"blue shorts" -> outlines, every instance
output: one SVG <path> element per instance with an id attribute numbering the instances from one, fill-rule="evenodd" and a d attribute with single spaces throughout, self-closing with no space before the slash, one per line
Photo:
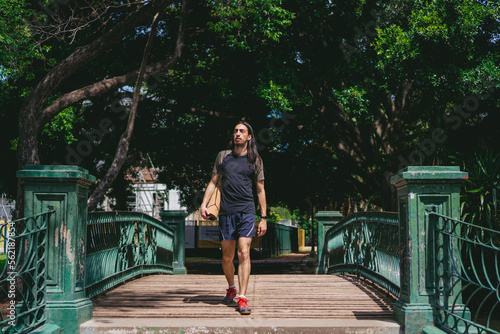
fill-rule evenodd
<path id="1" fill-rule="evenodd" d="M 221 241 L 236 240 L 241 237 L 255 237 L 255 214 L 241 213 L 235 213 L 237 214 L 223 215 L 219 216 L 219 236 Z"/>

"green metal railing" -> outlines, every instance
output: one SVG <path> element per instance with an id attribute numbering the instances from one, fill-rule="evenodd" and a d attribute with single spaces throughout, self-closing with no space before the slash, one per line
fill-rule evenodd
<path id="1" fill-rule="evenodd" d="M 318 273 L 354 273 L 367 278 L 386 289 L 398 298 L 394 306 L 394 319 L 401 324 L 404 333 L 477 333 L 500 334 L 500 232 L 474 225 L 458 220 L 460 216 L 460 184 L 468 175 L 454 166 L 427 167 L 409 167 L 401 171 L 390 180 L 396 185 L 399 213 L 358 213 L 341 220 L 339 212 L 322 212 L 319 221 L 319 234 L 324 236 L 318 244 L 321 251 Z"/>
<path id="2" fill-rule="evenodd" d="M 334 274 L 343 273 L 353 273 L 367 278 L 385 288 L 395 296 L 399 296 L 399 283 L 400 279 L 399 264 L 398 214 L 390 212 L 364 212 L 356 213 L 341 220 L 326 232 L 322 256 L 325 260 L 321 272 Z"/>
<path id="3" fill-rule="evenodd" d="M 173 274 L 184 273 L 184 212 L 162 211 L 162 222 L 147 215 L 135 212 L 87 213 L 88 188 L 96 179 L 81 167 L 54 165 L 30 165 L 16 173 L 24 185 L 24 213 L 26 218 L 9 223 L 13 226 L 7 234 L 7 225 L 0 226 L 0 233 L 4 240 L 0 245 L 7 244 L 7 256 L 6 265 L 0 267 L 0 329 L 2 333 L 30 333 L 34 330 L 41 333 L 77 333 L 81 324 L 92 319 L 92 303 L 89 298 L 103 292 L 128 279 L 146 274 L 159 273 Z"/>
<path id="4" fill-rule="evenodd" d="M 160 273 L 173 274 L 174 229 L 145 214 L 136 212 L 95 212 L 88 214 L 87 237 L 86 282 L 86 293 L 89 298 L 105 291 L 133 277 L 145 274 Z"/>
<path id="5" fill-rule="evenodd" d="M 260 243 L 260 247 L 262 251 L 262 256 L 267 257 L 276 256 L 298 252 L 298 228 L 294 226 L 272 223 L 267 223 L 267 230 L 265 235 L 261 237 Z"/>
<path id="6" fill-rule="evenodd" d="M 448 332 L 461 333 L 500 333 L 500 232 L 474 225 L 433 212 L 428 212 L 429 219 L 435 219 L 435 266 L 436 291 L 434 320 L 436 325 Z M 445 255 L 453 250 L 459 258 L 450 258 Z"/>
<path id="7" fill-rule="evenodd" d="M 0 324 L 2 333 L 28 333 L 44 324 L 47 318 L 45 313 L 46 303 L 46 290 L 47 280 L 46 261 L 48 249 L 47 244 L 47 230 L 48 222 L 53 211 L 49 211 L 0 225 L 1 236 L 5 243 L 4 251 L 7 256 L 1 270 L 0 289 L 0 298 L 4 306 L 1 313 Z"/>

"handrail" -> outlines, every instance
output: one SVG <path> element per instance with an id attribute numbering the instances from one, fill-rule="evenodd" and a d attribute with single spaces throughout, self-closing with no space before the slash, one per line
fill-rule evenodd
<path id="1" fill-rule="evenodd" d="M 400 273 L 399 256 L 399 241 L 398 234 L 399 224 L 398 213 L 390 212 L 360 212 L 351 215 L 341 220 L 326 232 L 324 241 L 323 256 L 326 260 L 324 264 L 324 272 L 333 274 L 342 273 L 353 273 L 367 278 L 386 289 L 395 296 L 399 296 Z"/>
<path id="2" fill-rule="evenodd" d="M 434 212 L 427 212 L 429 219 L 434 219 L 436 256 L 435 272 L 436 290 L 434 321 L 437 326 L 445 330 L 460 333 L 500 333 L 500 327 L 493 328 L 493 321 L 500 319 L 500 232 L 465 222 Z"/>
<path id="3" fill-rule="evenodd" d="M 47 255 L 47 229 L 49 217 L 56 211 L 51 210 L 38 214 L 19 219 L 0 225 L 0 233 L 5 245 L 6 261 L 1 269 L 0 290 L 1 300 L 8 302 L 6 313 L 0 313 L 0 325 L 2 333 L 28 333 L 44 324 L 48 318 L 45 313 L 46 303 L 46 293 L 47 277 L 45 263 Z"/>
<path id="4" fill-rule="evenodd" d="M 169 226 L 156 219 L 145 213 L 132 211 L 96 211 L 88 213 L 87 218 L 88 225 L 97 224 L 105 222 L 129 222 L 142 221 L 152 225 L 156 227 L 168 229 L 174 234 L 174 230 Z"/>
<path id="5" fill-rule="evenodd" d="M 93 297 L 133 277 L 154 273 L 173 274 L 174 230 L 160 221 L 146 214 L 137 212 L 116 212 L 93 212 L 88 214 L 87 221 L 87 248 L 86 271 L 86 291 L 88 298 Z"/>

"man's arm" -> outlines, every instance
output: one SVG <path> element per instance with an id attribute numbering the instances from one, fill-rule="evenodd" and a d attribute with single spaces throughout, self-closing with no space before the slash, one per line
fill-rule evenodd
<path id="1" fill-rule="evenodd" d="M 208 202 L 212 195 L 213 191 L 214 191 L 219 180 L 220 176 L 219 174 L 213 173 L 212 177 L 210 181 L 207 186 L 200 209 L 202 218 L 205 219 L 209 219 L 209 213 L 206 206 L 207 206 Z"/>
<path id="2" fill-rule="evenodd" d="M 264 185 L 264 181 L 262 179 L 261 181 L 257 181 L 256 186 L 259 206 L 260 208 L 260 213 L 261 217 L 266 216 L 267 209 L 266 204 L 266 198 Z M 259 236 L 261 236 L 265 234 L 267 230 L 267 218 L 262 218 L 259 223 L 257 234 Z"/>

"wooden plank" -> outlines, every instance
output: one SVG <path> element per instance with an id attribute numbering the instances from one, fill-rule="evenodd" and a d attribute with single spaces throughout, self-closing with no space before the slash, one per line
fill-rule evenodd
<path id="1" fill-rule="evenodd" d="M 252 313 L 251 318 L 296 318 L 319 319 L 329 318 L 348 319 L 392 319 L 394 299 L 389 297 L 386 293 L 350 276 L 320 275 L 251 275 L 247 295 Z M 227 284 L 223 275 L 151 275 L 131 281 L 101 296 L 94 298 L 94 318 L 225 318 L 242 317 L 236 310 L 236 303 L 229 305 L 221 304 Z"/>

